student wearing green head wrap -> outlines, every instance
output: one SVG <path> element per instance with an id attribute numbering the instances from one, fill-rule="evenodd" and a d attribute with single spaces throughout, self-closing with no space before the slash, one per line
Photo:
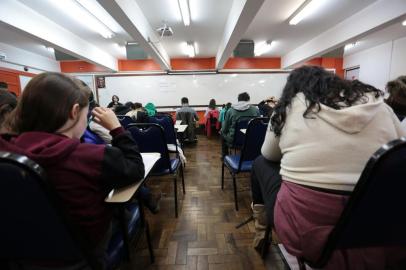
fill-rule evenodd
<path id="1" fill-rule="evenodd" d="M 148 116 L 155 116 L 156 112 L 157 112 L 156 109 L 155 105 L 152 103 L 148 103 L 145 105 L 145 109 L 147 112 Z"/>

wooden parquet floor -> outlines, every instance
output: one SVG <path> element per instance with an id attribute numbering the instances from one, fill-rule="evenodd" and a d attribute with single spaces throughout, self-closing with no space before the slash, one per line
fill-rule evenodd
<path id="1" fill-rule="evenodd" d="M 232 184 L 230 175 L 226 172 L 225 191 L 220 190 L 221 168 L 220 155 L 221 147 L 219 138 L 214 137 L 208 140 L 205 136 L 199 136 L 198 144 L 184 147 L 187 160 L 185 172 L 186 193 L 183 197 L 179 178 L 179 218 L 174 217 L 172 178 L 152 178 L 148 180 L 148 186 L 154 190 L 162 192 L 161 209 L 157 215 L 153 215 L 146 211 L 151 230 L 152 241 L 156 258 L 154 265 L 150 263 L 148 250 L 144 238 L 133 252 L 131 264 L 123 265 L 122 269 L 166 269 L 211 270 L 219 269 L 223 270 L 264 269 L 286 269 L 277 251 L 272 247 L 265 263 L 251 246 L 254 233 L 254 227 L 252 222 L 237 230 L 234 226 L 249 217 L 251 199 L 249 173 L 238 177 L 239 212 L 234 210 Z"/>

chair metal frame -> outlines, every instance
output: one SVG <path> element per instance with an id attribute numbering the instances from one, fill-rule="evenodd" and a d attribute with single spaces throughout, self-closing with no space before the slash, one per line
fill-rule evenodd
<path id="1" fill-rule="evenodd" d="M 233 169 L 229 167 L 227 163 L 225 161 L 225 156 L 222 162 L 221 187 L 222 190 L 224 190 L 224 167 L 226 166 L 228 169 L 232 177 L 233 183 L 235 210 L 237 211 L 239 210 L 237 192 L 236 175 L 242 171 L 241 169 L 243 162 L 248 161 L 252 161 L 250 160 L 246 160 L 244 159 L 246 155 L 246 151 L 248 151 L 248 143 L 251 138 L 251 136 L 255 136 L 252 133 L 251 129 L 253 128 L 254 124 L 257 124 L 257 122 L 264 123 L 264 121 L 269 121 L 269 118 L 265 117 L 257 117 L 250 120 L 249 120 L 246 133 L 245 135 L 244 142 L 241 152 L 238 167 L 236 172 L 233 172 Z M 265 138 L 265 135 L 266 131 L 265 131 L 264 136 Z M 260 148 L 259 150 L 259 155 L 260 153 Z M 247 172 L 249 171 L 245 171 L 243 172 Z M 268 126 L 268 124 L 265 125 Z M 240 131 L 235 131 L 238 132 Z"/>
<path id="2" fill-rule="evenodd" d="M 160 135 L 162 142 L 165 146 L 165 147 L 161 153 L 161 157 L 167 160 L 166 166 L 169 170 L 169 174 L 174 176 L 173 180 L 174 192 L 174 199 L 175 217 L 178 218 L 178 201 L 177 186 L 178 170 L 181 174 L 182 186 L 183 194 L 185 194 L 185 188 L 184 173 L 183 166 L 177 151 L 176 155 L 176 159 L 179 159 L 179 165 L 174 172 L 171 167 L 171 160 L 169 155 L 169 151 L 167 147 L 167 144 L 164 129 L 161 125 L 154 123 L 135 123 L 129 125 L 127 129 L 131 132 L 131 128 L 136 128 L 140 130 L 146 130 L 150 128 L 155 128 L 159 130 Z M 157 173 L 152 170 L 151 175 L 159 176 L 164 174 Z M 137 141 L 137 138 L 133 136 L 134 140 Z"/>

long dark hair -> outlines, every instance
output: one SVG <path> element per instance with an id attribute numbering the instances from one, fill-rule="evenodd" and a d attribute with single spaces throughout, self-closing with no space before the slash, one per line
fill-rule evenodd
<path id="1" fill-rule="evenodd" d="M 88 100 L 91 92 L 89 88 L 82 85 L 81 81 L 60 73 L 49 72 L 51 73 L 43 73 L 36 76 L 29 82 L 25 88 L 16 108 L 10 116 L 12 130 L 16 133 L 20 133 L 30 131 L 38 131 L 54 133 L 65 124 L 69 117 L 72 107 L 78 103 L 80 110 L 88 106 Z"/>
<path id="2" fill-rule="evenodd" d="M 213 110 L 216 109 L 216 103 L 215 99 L 211 99 L 209 103 L 209 106 L 208 107 Z"/>
<path id="3" fill-rule="evenodd" d="M 292 99 L 301 91 L 304 95 L 306 100 L 307 108 L 303 115 L 304 118 L 312 118 L 310 114 L 317 114 L 321 109 L 320 103 L 337 110 L 342 108 L 349 107 L 359 102 L 364 103 L 368 102 L 368 97 L 364 94 L 369 93 L 373 93 L 376 98 L 383 96 L 383 92 L 370 85 L 364 84 L 357 80 L 353 81 L 344 80 L 320 67 L 314 66 L 303 66 L 292 71 L 289 76 L 286 84 L 283 90 L 282 95 L 274 109 L 274 112 L 271 118 L 271 128 L 276 136 L 280 136 L 286 120 L 287 108 L 291 106 Z"/>

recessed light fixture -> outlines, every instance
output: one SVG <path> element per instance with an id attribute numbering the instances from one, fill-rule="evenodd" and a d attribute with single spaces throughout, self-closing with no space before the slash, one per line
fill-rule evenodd
<path id="1" fill-rule="evenodd" d="M 306 17 L 308 16 L 316 10 L 319 6 L 322 1 L 323 0 L 305 0 L 302 5 L 293 13 L 289 22 L 290 25 L 295 25 L 297 24 Z"/>
<path id="2" fill-rule="evenodd" d="M 185 54 L 186 54 L 190 57 L 195 57 L 196 55 L 195 42 L 184 42 L 183 45 L 183 49 Z"/>
<path id="3" fill-rule="evenodd" d="M 191 19 L 190 15 L 189 0 L 178 0 L 178 3 L 182 19 L 185 26 L 189 26 L 190 24 Z"/>
<path id="4" fill-rule="evenodd" d="M 355 42 L 347 44 L 344 46 L 344 50 L 349 50 L 353 48 L 359 44 L 358 42 Z"/>
<path id="5" fill-rule="evenodd" d="M 403 24 L 401 25 L 406 26 L 406 20 L 401 23 Z"/>
<path id="6" fill-rule="evenodd" d="M 254 54 L 255 56 L 259 56 L 267 52 L 271 49 L 272 43 L 272 41 L 268 41 L 270 40 L 266 41 L 255 43 L 254 48 Z"/>
<path id="7" fill-rule="evenodd" d="M 79 0 L 63 0 L 65 1 L 47 0 L 51 3 L 56 7 L 60 9 L 73 19 L 82 25 L 93 31 L 99 33 L 103 37 L 107 39 L 112 38 L 114 35 L 113 31 L 103 23 L 104 19 L 96 17 L 92 12 L 93 11 L 86 8 L 90 7 L 85 3 L 89 1 Z"/>

